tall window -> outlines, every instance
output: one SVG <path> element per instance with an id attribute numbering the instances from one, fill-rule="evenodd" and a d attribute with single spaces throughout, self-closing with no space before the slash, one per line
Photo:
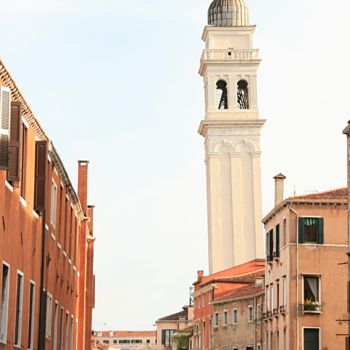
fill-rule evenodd
<path id="1" fill-rule="evenodd" d="M 219 325 L 219 314 L 217 311 L 214 315 L 214 327 L 218 327 Z"/>
<path id="2" fill-rule="evenodd" d="M 65 323 L 66 321 L 65 327 L 66 325 L 65 334 L 65 350 L 69 350 L 68 345 L 69 347 L 69 328 L 70 324 L 69 319 L 69 314 L 70 313 L 66 312 L 66 316 Z"/>
<path id="3" fill-rule="evenodd" d="M 276 283 L 276 296 L 277 308 L 279 311 L 280 303 L 280 289 L 279 280 L 277 280 Z"/>
<path id="4" fill-rule="evenodd" d="M 167 346 L 165 347 L 170 347 L 171 345 L 171 337 L 175 332 L 175 330 L 171 329 L 163 329 L 162 332 L 162 345 Z"/>
<path id="5" fill-rule="evenodd" d="M 270 295 L 269 286 L 266 286 L 266 310 L 267 312 L 271 311 L 270 306 Z"/>
<path id="6" fill-rule="evenodd" d="M 311 350 L 316 349 L 318 350 L 319 348 L 319 329 L 309 329 L 305 328 L 304 331 L 304 349 L 309 349 Z"/>
<path id="7" fill-rule="evenodd" d="M 217 85 L 217 90 L 216 100 L 219 111 L 221 109 L 228 109 L 228 105 L 227 88 L 227 83 L 223 80 L 219 80 L 216 85 Z"/>
<path id="8" fill-rule="evenodd" d="M 227 326 L 228 322 L 228 312 L 226 311 L 224 311 L 223 316 L 223 325 L 226 326 Z"/>
<path id="9" fill-rule="evenodd" d="M 283 306 L 286 307 L 287 303 L 287 279 L 285 275 L 283 278 Z"/>
<path id="10" fill-rule="evenodd" d="M 287 243 L 287 222 L 285 217 L 283 220 L 283 245 L 286 245 Z"/>
<path id="11" fill-rule="evenodd" d="M 248 306 L 248 322 L 253 322 L 253 316 L 254 318 L 253 313 L 253 306 Z"/>
<path id="12" fill-rule="evenodd" d="M 73 210 L 72 206 L 70 212 L 70 216 L 69 233 L 69 240 L 68 255 L 71 260 L 72 254 L 72 243 L 73 227 Z"/>
<path id="13" fill-rule="evenodd" d="M 23 301 L 23 273 L 19 272 L 17 274 L 17 282 L 16 299 L 16 303 L 15 324 L 15 331 L 14 344 L 17 346 L 21 346 L 22 326 Z"/>
<path id="14" fill-rule="evenodd" d="M 64 340 L 63 342 L 64 337 L 63 339 L 64 334 L 63 330 L 64 314 L 64 310 L 65 309 L 61 308 L 60 317 L 60 324 L 59 329 L 60 333 L 59 340 L 59 350 L 63 350 L 63 349 Z"/>
<path id="15" fill-rule="evenodd" d="M 57 199 L 57 186 L 53 180 L 51 187 L 51 200 L 50 217 L 50 221 L 53 226 L 56 226 L 56 217 Z"/>
<path id="16" fill-rule="evenodd" d="M 273 311 L 274 305 L 274 291 L 273 284 L 271 284 L 270 287 L 270 310 Z"/>
<path id="17" fill-rule="evenodd" d="M 324 231 L 323 233 L 324 222 L 323 218 L 314 218 L 308 217 L 310 218 L 299 218 L 299 243 L 306 243 L 323 244 L 324 242 Z"/>
<path id="18" fill-rule="evenodd" d="M 238 322 L 238 311 L 239 310 L 235 309 L 232 311 L 232 322 L 233 324 L 237 324 Z"/>
<path id="19" fill-rule="evenodd" d="M 0 303 L 1 301 L 0 310 L 0 343 L 7 343 L 7 335 L 8 315 L 9 293 L 9 284 L 10 270 L 9 266 L 8 266 L 4 264 L 2 266 L 2 279 L 1 294 L 1 298 Z"/>
<path id="20" fill-rule="evenodd" d="M 267 233 L 266 240 L 267 238 L 266 244 L 267 250 L 267 261 L 273 261 L 273 255 L 274 247 L 273 242 L 274 244 L 273 233 L 274 233 L 273 230 L 271 230 Z"/>
<path id="21" fill-rule="evenodd" d="M 51 339 L 51 334 L 52 318 L 52 314 L 53 300 L 52 295 L 48 293 L 46 299 L 46 331 L 45 329 L 46 335 L 46 339 Z"/>
<path id="22" fill-rule="evenodd" d="M 28 326 L 28 349 L 33 349 L 34 326 L 35 306 L 35 283 L 31 281 L 30 283 L 29 298 L 29 310 L 28 321 L 29 319 Z"/>
<path id="23" fill-rule="evenodd" d="M 280 257 L 280 226 L 279 223 L 276 227 L 276 242 L 275 255 L 276 257 Z"/>
<path id="24" fill-rule="evenodd" d="M 53 346 L 53 350 L 57 350 L 58 325 L 59 310 L 58 303 L 56 300 L 55 304 L 54 313 L 54 333 Z"/>
<path id="25" fill-rule="evenodd" d="M 244 80 L 240 80 L 237 85 L 237 105 L 239 109 L 249 109 L 248 83 Z"/>
<path id="26" fill-rule="evenodd" d="M 70 340 L 70 350 L 74 350 L 74 333 L 75 335 L 74 328 L 74 318 L 75 317 L 71 316 L 71 325 Z"/>
<path id="27" fill-rule="evenodd" d="M 319 285 L 319 277 L 317 276 L 303 276 L 304 286 L 304 311 L 314 312 L 316 311 L 320 311 L 320 306 Z"/>
<path id="28" fill-rule="evenodd" d="M 22 164 L 21 173 L 21 186 L 20 193 L 22 198 L 25 198 L 26 194 L 26 178 L 27 158 L 27 129 L 23 124 L 22 129 L 22 149 L 21 160 Z"/>

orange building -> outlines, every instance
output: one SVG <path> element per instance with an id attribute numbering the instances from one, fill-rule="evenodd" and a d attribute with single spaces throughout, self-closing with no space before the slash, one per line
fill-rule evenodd
<path id="1" fill-rule="evenodd" d="M 0 288 L 1 292 L 0 307 L 0 350 L 14 349 L 65 350 L 85 350 L 91 347 L 91 317 L 94 300 L 93 255 L 94 240 L 93 233 L 93 207 L 87 205 L 88 161 L 79 161 L 79 176 L 78 193 L 76 193 L 57 151 L 31 110 L 5 66 L 0 60 L 0 269 Z"/>
<path id="2" fill-rule="evenodd" d="M 241 265 L 233 267 L 223 271 L 206 276 L 204 276 L 202 271 L 198 271 L 197 280 L 194 284 L 194 302 L 193 335 L 193 339 L 192 343 L 193 349 L 213 349 L 213 329 L 218 326 L 215 322 L 216 317 L 214 310 L 214 305 L 215 301 L 219 300 L 226 295 L 230 295 L 234 292 L 245 288 L 251 284 L 254 277 L 261 278 L 261 274 L 264 272 L 265 266 L 264 260 L 257 259 Z"/>
<path id="3" fill-rule="evenodd" d="M 283 176 L 279 175 L 276 179 L 276 206 L 263 220 L 266 229 L 267 249 L 267 261 L 265 275 L 265 297 L 266 301 L 264 317 L 265 324 L 264 349 L 282 349 L 286 350 L 297 349 L 343 349 L 345 345 L 345 337 L 347 333 L 346 315 L 347 309 L 347 260 L 348 242 L 347 227 L 348 193 L 347 189 L 340 189 L 290 198 L 283 200 Z"/>

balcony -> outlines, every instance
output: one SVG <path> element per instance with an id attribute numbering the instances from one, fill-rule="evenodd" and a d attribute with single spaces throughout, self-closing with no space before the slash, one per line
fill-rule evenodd
<path id="1" fill-rule="evenodd" d="M 302 307 L 302 311 L 303 313 L 320 314 L 322 311 L 322 305 L 318 302 L 316 300 L 316 302 L 309 300 L 305 300 L 305 302 L 301 305 Z"/>
<path id="2" fill-rule="evenodd" d="M 240 50 L 234 49 L 226 49 L 222 50 L 218 49 L 210 49 L 206 50 L 203 50 L 203 55 L 202 53 L 201 61 L 211 60 L 218 61 L 251 60 L 259 60 L 259 50 L 253 49 Z"/>
<path id="3" fill-rule="evenodd" d="M 280 306 L 280 313 L 283 315 L 287 314 L 286 313 L 286 308 L 283 304 L 283 306 Z"/>
<path id="4" fill-rule="evenodd" d="M 273 311 L 273 315 L 276 317 L 278 317 L 279 313 L 279 308 L 274 308 Z"/>

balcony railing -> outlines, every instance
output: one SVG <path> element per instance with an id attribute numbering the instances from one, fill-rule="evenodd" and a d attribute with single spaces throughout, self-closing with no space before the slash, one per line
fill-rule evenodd
<path id="1" fill-rule="evenodd" d="M 309 301 L 307 300 L 301 305 L 303 313 L 313 313 L 317 314 L 322 312 L 322 305 L 318 302 Z"/>
<path id="2" fill-rule="evenodd" d="M 238 50 L 236 49 L 227 49 L 223 50 L 217 49 L 210 49 L 206 50 L 203 50 L 201 60 L 258 60 L 259 58 L 259 50 L 255 49 Z"/>
<path id="3" fill-rule="evenodd" d="M 285 315 L 286 311 L 286 307 L 283 305 L 281 306 L 280 307 L 280 313 L 283 315 Z"/>

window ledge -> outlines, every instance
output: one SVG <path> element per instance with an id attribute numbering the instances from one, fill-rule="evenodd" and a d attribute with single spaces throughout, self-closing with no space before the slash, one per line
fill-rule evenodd
<path id="1" fill-rule="evenodd" d="M 7 344 L 7 339 L 3 339 L 5 340 L 0 340 L 0 344 L 8 345 Z"/>
<path id="2" fill-rule="evenodd" d="M 5 185 L 8 190 L 12 192 L 13 192 L 13 188 L 14 189 L 12 185 L 6 180 L 5 181 Z M 0 341 L 1 344 L 3 342 L 1 341 Z"/>
<path id="3" fill-rule="evenodd" d="M 20 196 L 20 202 L 22 206 L 27 207 L 27 203 L 25 199 L 24 198 Z M 15 344 L 14 346 L 16 346 Z"/>
<path id="4" fill-rule="evenodd" d="M 51 238 L 55 241 L 56 241 L 56 238 L 54 234 L 52 232 L 51 234 Z"/>

